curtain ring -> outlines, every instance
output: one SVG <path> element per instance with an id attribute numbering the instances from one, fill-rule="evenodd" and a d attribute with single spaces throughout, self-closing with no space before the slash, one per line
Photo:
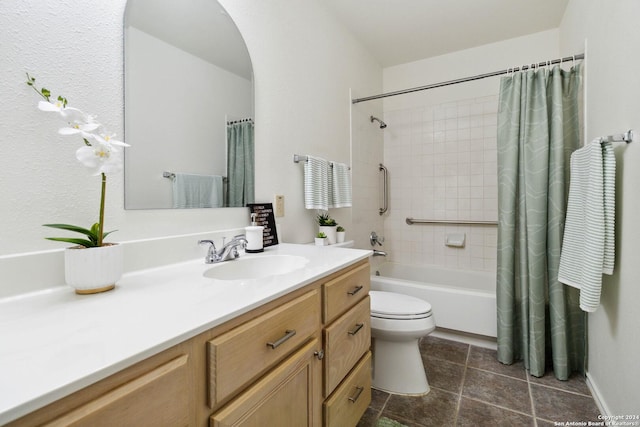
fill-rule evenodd
<path id="1" fill-rule="evenodd" d="M 571 66 L 575 67 L 575 55 L 572 56 L 573 65 Z"/>

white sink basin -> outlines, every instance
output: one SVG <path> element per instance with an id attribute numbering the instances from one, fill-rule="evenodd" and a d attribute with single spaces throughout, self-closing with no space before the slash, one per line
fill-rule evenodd
<path id="1" fill-rule="evenodd" d="M 242 257 L 235 260 L 223 262 L 210 268 L 203 273 L 204 277 L 221 280 L 248 280 L 259 279 L 271 276 L 286 274 L 302 268 L 309 262 L 309 259 L 301 256 L 287 255 L 258 255 L 253 257 L 247 258 Z"/>

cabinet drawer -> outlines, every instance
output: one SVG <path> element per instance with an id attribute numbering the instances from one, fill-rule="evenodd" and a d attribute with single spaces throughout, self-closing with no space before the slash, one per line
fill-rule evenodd
<path id="1" fill-rule="evenodd" d="M 323 319 L 325 324 L 330 322 L 361 300 L 370 291 L 370 271 L 369 264 L 366 263 L 328 282 L 323 285 Z"/>
<path id="2" fill-rule="evenodd" d="M 209 405 L 213 407 L 227 398 L 280 361 L 305 342 L 320 329 L 320 295 L 318 290 L 313 290 L 242 325 L 208 342 L 209 388 Z"/>
<path id="3" fill-rule="evenodd" d="M 321 362 L 314 355 L 320 348 L 318 340 L 313 339 L 276 367 L 220 410 L 210 417 L 210 427 L 250 427 L 275 426 L 310 427 L 319 426 L 321 418 L 320 407 Z"/>
<path id="4" fill-rule="evenodd" d="M 370 299 L 368 294 L 363 300 L 324 330 L 325 354 L 325 397 L 330 394 L 361 357 L 370 347 L 371 343 L 370 330 Z"/>
<path id="5" fill-rule="evenodd" d="M 329 427 L 355 426 L 363 415 L 371 401 L 371 353 L 367 352 L 354 369 L 332 395 L 324 404 L 324 415 L 325 425 Z"/>
<path id="6" fill-rule="evenodd" d="M 167 426 L 186 425 L 190 423 L 189 389 L 191 385 L 189 381 L 188 355 L 182 355 L 129 382 L 124 384 L 93 400 L 44 425 L 51 427 L 58 426 L 85 426 L 89 427 L 110 426 Z"/>

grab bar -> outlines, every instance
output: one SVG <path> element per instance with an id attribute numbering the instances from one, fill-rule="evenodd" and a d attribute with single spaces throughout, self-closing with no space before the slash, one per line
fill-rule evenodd
<path id="1" fill-rule="evenodd" d="M 437 224 L 460 225 L 498 225 L 497 221 L 484 221 L 462 220 L 434 220 L 416 219 L 410 217 L 406 218 L 407 225 L 420 224 Z"/>
<path id="2" fill-rule="evenodd" d="M 382 215 L 387 212 L 388 208 L 388 171 L 386 167 L 381 163 L 379 165 L 379 171 L 383 171 L 383 207 L 379 209 L 379 215 L 383 216 Z"/>

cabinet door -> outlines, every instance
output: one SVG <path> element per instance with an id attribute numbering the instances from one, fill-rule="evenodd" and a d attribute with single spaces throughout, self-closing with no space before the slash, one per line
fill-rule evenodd
<path id="1" fill-rule="evenodd" d="M 314 353 L 321 349 L 317 339 L 314 339 L 268 373 L 256 383 L 216 413 L 210 417 L 210 426 L 215 427 L 240 426 L 247 427 L 282 426 L 293 426 L 297 427 L 312 426 L 320 426 L 322 417 L 320 405 L 321 401 L 321 361 L 317 359 Z"/>
<path id="2" fill-rule="evenodd" d="M 188 355 L 182 355 L 119 387 L 105 394 L 46 424 L 46 426 L 85 426 L 96 427 L 103 426 L 107 427 L 116 426 L 186 426 L 190 423 L 189 389 L 191 385 L 189 381 Z"/>

